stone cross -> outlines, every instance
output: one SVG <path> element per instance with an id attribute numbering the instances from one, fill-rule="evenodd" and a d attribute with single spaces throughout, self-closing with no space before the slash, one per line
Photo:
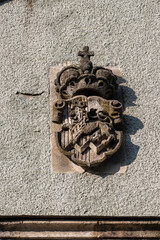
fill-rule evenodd
<path id="1" fill-rule="evenodd" d="M 84 46 L 83 49 L 83 51 L 79 51 L 78 54 L 78 56 L 82 57 L 81 58 L 80 62 L 80 66 L 83 71 L 87 73 L 90 71 L 91 71 L 92 67 L 92 62 L 90 61 L 90 57 L 93 56 L 94 56 L 94 52 L 93 51 L 89 51 L 89 47 L 88 46 Z"/>
<path id="2" fill-rule="evenodd" d="M 78 56 L 82 56 L 80 57 L 90 60 L 90 57 L 93 56 L 94 56 L 94 52 L 93 51 L 89 51 L 89 47 L 88 46 L 84 46 L 83 49 L 83 51 L 79 51 L 78 54 Z"/>

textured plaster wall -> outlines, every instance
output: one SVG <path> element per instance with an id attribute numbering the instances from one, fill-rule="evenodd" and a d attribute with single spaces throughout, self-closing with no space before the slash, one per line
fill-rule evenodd
<path id="1" fill-rule="evenodd" d="M 158 17 L 159 7 L 158 0 L 74 0 L 14 0 L 0 3 L 0 47 L 1 87 L 0 102 L 1 106 L 0 123 L 1 128 L 0 147 L 0 215 L 96 215 L 119 216 L 148 216 L 159 215 L 160 211 L 159 204 L 159 155 L 158 126 L 159 122 L 158 111 L 159 98 L 158 73 L 159 62 L 158 53 L 159 48 L 158 33 Z M 125 131 L 127 170 L 126 174 L 117 174 L 106 176 L 100 176 L 88 173 L 80 174 L 58 174 L 51 172 L 50 150 L 49 103 L 49 70 L 51 66 L 68 61 L 78 61 L 77 51 L 82 49 L 82 45 L 89 45 L 91 50 L 95 51 L 94 63 L 101 65 L 113 65 L 118 64 L 124 76 L 123 90 L 125 106 L 125 119 L 126 127 Z M 17 94 L 18 92 L 34 94 L 41 94 L 36 96 L 28 96 Z"/>

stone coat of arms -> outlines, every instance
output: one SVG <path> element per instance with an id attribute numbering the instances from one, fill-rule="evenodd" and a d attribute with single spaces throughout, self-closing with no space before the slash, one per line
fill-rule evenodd
<path id="1" fill-rule="evenodd" d="M 79 51 L 78 55 L 81 56 L 80 66 L 73 65 L 65 67 L 58 73 L 55 81 L 55 85 L 58 95 L 58 99 L 53 105 L 53 111 L 52 122 L 54 125 L 56 143 L 60 151 L 72 161 L 77 164 L 83 167 L 94 167 L 111 157 L 120 148 L 122 141 L 122 132 L 121 128 L 122 122 L 122 104 L 117 100 L 113 100 L 113 95 L 117 87 L 117 78 L 110 69 L 97 66 L 93 66 L 89 58 L 95 54 L 89 51 L 89 47 L 84 47 L 83 51 Z"/>

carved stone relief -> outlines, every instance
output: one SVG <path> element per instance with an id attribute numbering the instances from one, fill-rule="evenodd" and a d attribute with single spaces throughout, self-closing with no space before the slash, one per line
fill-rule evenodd
<path id="1" fill-rule="evenodd" d="M 90 57 L 94 56 L 94 52 L 90 52 L 88 47 L 84 47 L 83 51 L 79 51 L 78 54 L 81 58 L 79 66 L 75 65 L 71 65 L 63 68 L 57 75 L 55 82 L 55 86 L 58 100 L 53 103 L 53 109 L 51 118 L 54 130 L 56 144 L 60 152 L 74 163 L 82 167 L 94 167 L 105 161 L 117 152 L 121 145 L 122 141 L 122 104 L 118 100 L 112 99 L 117 88 L 117 78 L 110 69 L 98 66 L 93 66 Z"/>

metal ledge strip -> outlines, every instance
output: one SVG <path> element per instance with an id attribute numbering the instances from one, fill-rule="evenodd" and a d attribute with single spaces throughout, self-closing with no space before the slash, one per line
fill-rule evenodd
<path id="1" fill-rule="evenodd" d="M 108 219 L 101 217 L 100 218 L 96 217 L 87 217 L 89 218 L 83 217 L 73 217 L 70 218 L 60 217 L 59 220 L 57 216 L 56 219 L 51 217 L 47 219 L 47 217 L 33 217 L 33 219 L 28 217 L 27 218 L 18 216 L 16 221 L 16 217 L 6 218 L 0 217 L 0 239 L 87 239 L 148 239 L 160 239 L 160 221 L 157 217 L 156 219 L 151 218 L 147 220 L 142 218 L 138 219 L 126 218 L 128 219 L 122 218 L 114 218 Z"/>

